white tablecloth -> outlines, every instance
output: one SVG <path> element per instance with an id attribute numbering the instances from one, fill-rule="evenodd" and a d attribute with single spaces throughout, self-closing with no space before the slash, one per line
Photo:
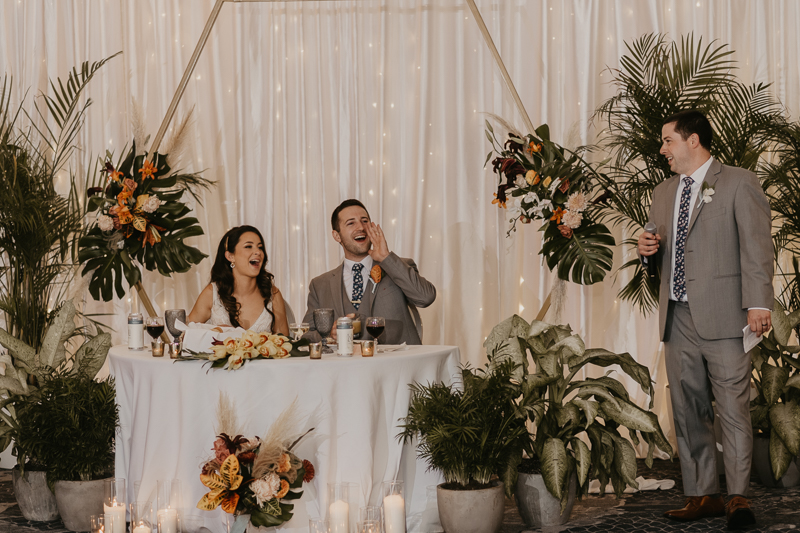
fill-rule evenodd
<path id="1" fill-rule="evenodd" d="M 245 436 L 263 435 L 273 421 L 295 398 L 299 398 L 300 414 L 308 417 L 303 429 L 316 428 L 296 448 L 297 456 L 311 460 L 317 472 L 314 481 L 304 485 L 304 496 L 295 503 L 294 518 L 278 531 L 307 532 L 309 517 L 325 516 L 328 482 L 354 482 L 360 484 L 361 504 L 379 505 L 382 480 L 404 479 L 409 531 L 421 531 L 426 502 L 426 487 L 442 482 L 438 473 L 426 472 L 427 466 L 417 458 L 414 445 L 402 446 L 397 438 L 399 419 L 406 416 L 410 395 L 409 384 L 457 380 L 460 357 L 457 346 L 414 346 L 402 351 L 377 354 L 374 358 L 325 356 L 320 360 L 301 358 L 250 361 L 238 371 L 210 370 L 200 362 L 174 362 L 168 358 L 153 358 L 148 351 L 132 351 L 117 345 L 109 353 L 110 371 L 115 378 L 121 428 L 116 441 L 116 476 L 128 480 L 128 501 L 145 500 L 154 495 L 157 480 L 176 478 L 182 482 L 185 513 L 201 517 L 214 533 L 224 531 L 222 512 L 201 512 L 194 507 L 206 491 L 199 478 L 201 464 L 213 455 L 212 445 L 215 438 L 216 408 L 220 391 L 225 391 L 235 402 L 240 422 L 245 425 Z M 135 483 L 142 482 L 138 495 L 134 494 Z"/>

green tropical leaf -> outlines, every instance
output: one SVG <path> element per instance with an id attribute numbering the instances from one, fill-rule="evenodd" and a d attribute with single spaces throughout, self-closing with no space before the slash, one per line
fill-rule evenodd
<path id="1" fill-rule="evenodd" d="M 561 499 L 566 489 L 565 481 L 568 471 L 567 453 L 565 444 L 561 439 L 553 438 L 549 438 L 544 442 L 540 458 L 543 480 L 549 492 L 558 499 Z"/>
<path id="2" fill-rule="evenodd" d="M 769 417 L 772 428 L 771 436 L 777 434 L 792 456 L 795 457 L 800 453 L 800 407 L 792 401 L 787 404 L 779 403 L 772 406 L 769 412 Z"/>
<path id="3" fill-rule="evenodd" d="M 780 437 L 774 431 L 770 433 L 769 446 L 769 458 L 774 480 L 776 481 L 782 478 L 794 460 L 796 455 L 791 454 Z"/>
<path id="4" fill-rule="evenodd" d="M 543 243 L 540 253 L 544 256 L 550 270 L 557 269 L 557 274 L 562 279 L 585 285 L 593 284 L 603 280 L 613 264 L 613 252 L 611 248 L 615 245 L 615 240 L 606 226 L 602 224 L 586 224 L 572 231 L 573 235 L 568 239 L 554 235 Z"/>
<path id="5" fill-rule="evenodd" d="M 784 367 L 779 367 L 768 365 L 763 365 L 761 369 L 762 377 L 761 383 L 762 393 L 766 401 L 768 406 L 775 404 L 779 399 L 785 385 L 789 377 L 789 371 Z"/>

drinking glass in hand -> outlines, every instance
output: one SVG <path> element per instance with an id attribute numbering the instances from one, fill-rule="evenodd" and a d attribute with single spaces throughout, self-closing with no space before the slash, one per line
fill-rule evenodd
<path id="1" fill-rule="evenodd" d="M 173 340 L 177 340 L 183 332 L 177 329 L 175 326 L 176 321 L 180 321 L 185 324 L 186 322 L 186 311 L 182 309 L 171 309 L 165 311 L 165 321 L 166 327 L 172 336 Z"/>
<path id="2" fill-rule="evenodd" d="M 145 320 L 145 328 L 147 332 L 154 340 L 160 336 L 164 331 L 164 319 L 161 317 L 150 317 Z"/>
<path id="3" fill-rule="evenodd" d="M 299 340 L 304 334 L 308 332 L 310 328 L 308 323 L 303 322 L 301 323 L 293 323 L 289 325 L 290 330 L 293 335 L 295 341 Z"/>
<path id="4" fill-rule="evenodd" d="M 383 334 L 385 327 L 385 321 L 383 317 L 368 317 L 366 323 L 366 329 L 369 334 L 375 339 L 376 349 L 378 344 L 378 338 Z"/>
<path id="5" fill-rule="evenodd" d="M 322 338 L 322 353 L 333 353 L 332 349 L 327 346 L 327 338 L 334 324 L 334 309 L 323 308 L 314 310 L 313 314 L 315 326 Z"/>

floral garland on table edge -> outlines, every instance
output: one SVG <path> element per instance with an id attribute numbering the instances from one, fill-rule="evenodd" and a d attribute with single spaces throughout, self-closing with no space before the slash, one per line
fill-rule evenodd
<path id="1" fill-rule="evenodd" d="M 282 437 L 284 432 L 273 428 L 287 424 L 286 415 L 294 412 L 294 403 L 275 422 L 264 439 L 257 437 L 248 439 L 238 434 L 234 437 L 222 431 L 217 437 L 213 445 L 214 457 L 203 465 L 200 477 L 202 483 L 211 490 L 201 498 L 197 505 L 198 509 L 210 511 L 220 506 L 224 512 L 237 516 L 232 532 L 244 532 L 248 521 L 254 526 L 275 527 L 292 519 L 294 504 L 285 502 L 298 499 L 303 495 L 302 484 L 310 482 L 315 477 L 315 470 L 311 462 L 300 458 L 291 451 L 314 427 L 290 443 Z M 221 396 L 220 406 L 227 400 Z"/>
<path id="2" fill-rule="evenodd" d="M 302 352 L 300 348 L 309 345 L 310 341 L 306 338 L 293 341 L 283 335 L 247 330 L 238 338 L 229 337 L 222 341 L 215 339 L 212 343 L 212 353 L 193 353 L 189 356 L 179 356 L 178 361 L 205 360 L 211 362 L 211 369 L 225 368 L 229 371 L 241 368 L 246 361 L 260 359 L 279 359 L 308 356 L 308 352 Z"/>
<path id="3" fill-rule="evenodd" d="M 124 297 L 123 276 L 131 287 L 141 280 L 141 273 L 134 260 L 150 271 L 157 269 L 162 275 L 168 276 L 174 272 L 185 272 L 208 256 L 196 248 L 185 244 L 185 239 L 205 233 L 196 218 L 187 216 L 191 210 L 181 199 L 186 191 L 196 199 L 195 188 L 208 188 L 213 182 L 191 173 L 171 172 L 166 155 L 155 152 L 151 162 L 147 154 L 137 155 L 134 142 L 126 157 L 115 165 L 109 151 L 102 161 L 101 181 L 88 188 L 88 212 L 98 211 L 96 219 L 79 242 L 78 261 L 84 265 L 82 275 L 92 272 L 88 290 L 94 298 L 111 301 L 114 287 L 119 298 Z"/>
<path id="4" fill-rule="evenodd" d="M 596 220 L 596 215 L 589 200 L 592 189 L 591 176 L 597 172 L 582 158 L 549 140 L 549 127 L 545 124 L 536 129 L 535 134 L 529 134 L 521 138 L 511 132 L 505 144 L 500 144 L 490 123 L 486 121 L 486 135 L 492 145 L 492 151 L 487 155 L 486 164 L 496 154 L 492 163 L 493 171 L 501 177 L 493 203 L 505 209 L 510 195 L 513 199 L 509 210 L 511 227 L 506 234 L 510 236 L 516 229 L 517 221 L 526 224 L 533 220 L 543 221 L 540 231 L 544 232 L 541 252 L 551 270 L 557 267 L 557 274 L 561 279 L 570 280 L 570 270 L 573 282 L 586 285 L 601 282 L 612 267 L 614 239 L 607 227 Z"/>

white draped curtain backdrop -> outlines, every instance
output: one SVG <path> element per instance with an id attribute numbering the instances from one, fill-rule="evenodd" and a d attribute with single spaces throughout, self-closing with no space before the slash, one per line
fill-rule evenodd
<path id="1" fill-rule="evenodd" d="M 233 225 L 251 224 L 263 231 L 270 269 L 296 316 L 304 314 L 309 280 L 340 263 L 343 255 L 331 236 L 330 213 L 341 200 L 360 198 L 386 233 L 391 251 L 416 260 L 422 275 L 434 283 L 439 293 L 432 307 L 422 310 L 426 343 L 459 345 L 464 361 L 476 366 L 486 362 L 482 342 L 495 323 L 516 313 L 532 321 L 548 293 L 554 276 L 541 264 L 538 227 L 530 224 L 506 239 L 507 217 L 490 202 L 498 180 L 482 166 L 489 147 L 483 131 L 487 112 L 524 127 L 466 3 L 461 0 L 349 0 L 225 4 L 179 106 L 178 119 L 194 108 L 194 123 L 182 166 L 217 182 L 193 208 L 207 234 L 191 241 L 211 257 L 187 273 L 167 278 L 147 271 L 142 282 L 159 309 L 190 308 L 207 281 L 220 236 Z M 800 106 L 800 4 L 793 0 L 753 1 L 742 0 L 480 0 L 476 1 L 534 124 L 548 123 L 554 140 L 571 147 L 593 142 L 600 126 L 589 121 L 595 108 L 614 93 L 608 70 L 617 68 L 626 43 L 650 32 L 665 32 L 672 40 L 693 32 L 696 39 L 730 44 L 743 82 L 768 82 L 794 118 Z M 214 4 L 213 0 L 3 0 L 0 6 L 0 70 L 13 77 L 13 99 L 31 111 L 37 92 L 49 92 L 48 79 L 65 78 L 71 67 L 122 51 L 91 83 L 88 94 L 93 100 L 72 169 L 82 175 L 90 162 L 109 149 L 118 156 L 131 139 L 132 100 L 142 105 L 148 130 L 154 137 Z M 627 352 L 650 368 L 657 385 L 656 407 L 666 428 L 665 376 L 655 317 L 646 317 L 616 296 L 626 273 L 589 288 L 569 284 L 563 318 L 592 346 Z M 115 342 L 124 342 L 127 301 L 92 302 L 84 286 L 74 288 L 89 312 L 110 312 L 107 322 L 116 327 Z M 616 267 L 633 251 L 617 250 Z M 643 405 L 646 398 L 628 381 L 634 397 Z"/>

